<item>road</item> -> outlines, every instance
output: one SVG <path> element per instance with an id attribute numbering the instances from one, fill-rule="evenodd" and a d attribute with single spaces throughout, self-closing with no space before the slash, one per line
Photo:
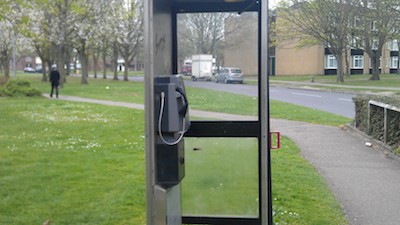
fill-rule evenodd
<path id="1" fill-rule="evenodd" d="M 350 118 L 354 118 L 355 114 L 355 108 L 352 99 L 354 95 L 350 94 L 312 90 L 295 89 L 291 88 L 275 87 L 270 87 L 270 99 L 277 100 L 299 105 L 344 116 Z M 208 89 L 252 96 L 257 96 L 257 87 L 254 85 L 228 84 L 222 84 L 211 82 L 207 82 L 199 81 L 201 82 L 184 81 L 187 86 L 204 88 Z"/>
<path id="2" fill-rule="evenodd" d="M 344 116 L 350 118 L 355 118 L 355 108 L 352 99 L 354 95 L 350 94 L 331 92 L 312 90 L 297 89 L 280 87 L 274 87 L 270 86 L 270 99 L 282 101 L 307 107 Z M 185 85 L 187 86 L 196 87 L 239 94 L 257 97 L 257 88 L 255 85 L 241 84 L 225 84 L 203 81 L 192 82 L 194 81 L 185 80 Z M 128 79 L 135 81 L 143 82 L 143 77 L 131 77 Z M 123 80 L 122 75 L 118 79 Z M 108 79 L 112 79 L 111 75 Z"/>

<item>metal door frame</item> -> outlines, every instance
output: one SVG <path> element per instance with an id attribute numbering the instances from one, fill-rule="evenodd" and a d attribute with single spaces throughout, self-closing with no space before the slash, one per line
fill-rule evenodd
<path id="1" fill-rule="evenodd" d="M 270 152 L 269 84 L 268 47 L 268 0 L 248 0 L 229 3 L 219 0 L 213 1 L 179 0 L 145 0 L 145 105 L 146 176 L 147 220 L 147 225 L 156 225 L 158 217 L 157 201 L 155 180 L 154 155 L 155 132 L 154 109 L 154 76 L 161 73 L 158 59 L 156 55 L 158 51 L 158 42 L 154 21 L 158 14 L 171 19 L 171 42 L 170 63 L 164 63 L 164 74 L 176 74 L 178 69 L 177 54 L 177 14 L 182 13 L 207 12 L 217 12 L 248 11 L 258 12 L 258 121 L 192 121 L 190 129 L 185 137 L 253 137 L 258 139 L 259 203 L 259 218 L 226 217 L 182 217 L 182 223 L 189 224 L 262 225 L 272 224 L 272 206 Z M 164 9 L 158 11 L 154 8 L 160 8 L 157 4 L 164 4 Z M 242 133 L 244 128 L 249 131 L 246 135 Z"/>

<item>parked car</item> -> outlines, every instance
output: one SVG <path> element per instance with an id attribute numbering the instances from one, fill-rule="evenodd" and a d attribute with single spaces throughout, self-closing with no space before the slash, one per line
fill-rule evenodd
<path id="1" fill-rule="evenodd" d="M 42 73 L 42 66 L 41 65 L 37 65 L 35 68 L 35 72 L 38 73 Z"/>
<path id="2" fill-rule="evenodd" d="M 31 67 L 25 67 L 24 70 L 25 73 L 33 73 L 36 71 Z"/>
<path id="3" fill-rule="evenodd" d="M 224 67 L 220 69 L 219 73 L 216 74 L 215 80 L 218 84 L 218 82 L 231 83 L 235 82 L 238 83 L 243 83 L 244 77 L 243 79 L 243 74 L 240 68 L 230 67 Z"/>
<path id="4" fill-rule="evenodd" d="M 191 76 L 192 72 L 192 66 L 190 65 L 186 65 L 182 66 L 181 70 L 181 74 L 185 75 L 186 76 Z"/>

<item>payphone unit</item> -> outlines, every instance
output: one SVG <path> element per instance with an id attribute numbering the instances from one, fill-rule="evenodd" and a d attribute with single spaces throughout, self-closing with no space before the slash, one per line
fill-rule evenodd
<path id="1" fill-rule="evenodd" d="M 182 77 L 179 75 L 173 75 L 171 76 L 156 76 L 154 80 L 155 103 L 154 108 L 155 108 L 156 134 L 157 139 L 156 150 L 156 183 L 164 188 L 168 188 L 178 184 L 184 176 L 185 172 L 184 167 L 184 143 L 183 139 L 184 135 L 188 130 L 190 125 L 188 107 L 188 102 Z"/>

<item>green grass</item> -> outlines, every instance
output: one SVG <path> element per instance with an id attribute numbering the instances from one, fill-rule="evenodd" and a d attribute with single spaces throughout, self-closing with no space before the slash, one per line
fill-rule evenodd
<path id="1" fill-rule="evenodd" d="M 219 138 L 201 139 L 185 139 L 186 159 L 187 164 L 186 173 L 182 188 L 183 192 L 183 210 L 185 215 L 207 215 L 216 216 L 243 215 L 249 217 L 258 217 L 258 206 L 257 155 L 257 140 L 245 138 L 243 139 Z M 278 224 L 348 224 L 342 215 L 341 209 L 327 187 L 326 183 L 319 175 L 317 171 L 300 156 L 300 152 L 296 145 L 287 138 L 283 138 L 281 150 L 272 151 L 272 175 L 274 222 Z M 193 151 L 192 148 L 200 148 L 200 151 Z M 224 206 L 220 207 L 223 201 Z"/>
<path id="2" fill-rule="evenodd" d="M 40 98 L 0 98 L 0 123 L 2 127 L 0 133 L 0 224 L 40 224 L 49 219 L 54 224 L 145 224 L 145 191 L 143 129 L 143 111 L 123 108 L 81 103 L 76 103 Z M 255 215 L 257 202 L 256 159 L 256 139 L 241 139 L 233 141 L 229 139 L 202 139 L 188 138 L 186 143 L 187 171 L 183 185 L 184 211 L 188 213 L 214 213 Z M 284 137 L 281 150 L 272 152 L 272 161 L 274 220 L 280 224 L 347 224 L 343 213 L 324 182 L 315 169 L 303 159 L 294 143 Z M 200 152 L 191 150 L 195 147 L 201 148 Z M 198 196 L 202 202 L 193 201 Z"/>
<path id="3" fill-rule="evenodd" d="M 52 101 L 40 98 L 0 98 L 0 123 L 2 127 L 0 134 L 0 224 L 41 224 L 49 218 L 53 224 L 145 224 L 144 199 L 145 186 L 144 181 L 143 112 L 122 108 L 115 108 L 96 105 L 72 103 L 60 101 Z"/>
<path id="4" fill-rule="evenodd" d="M 396 88 L 400 87 L 400 74 L 380 74 L 381 81 L 372 81 L 368 79 L 372 76 L 370 75 L 352 75 L 348 77 L 346 75 L 344 78 L 345 82 L 339 84 L 346 86 L 363 86 L 386 87 L 396 87 Z M 314 79 L 314 83 L 329 84 L 337 84 L 335 75 L 293 75 L 291 76 L 271 76 L 270 79 L 272 81 L 283 81 L 306 82 L 310 82 L 313 76 Z"/>
<path id="5" fill-rule="evenodd" d="M 81 85 L 78 77 L 69 77 L 63 89 L 60 89 L 60 95 L 66 95 L 108 100 L 125 102 L 144 103 L 144 90 L 142 82 L 129 82 L 99 79 L 89 79 L 89 85 Z M 246 96 L 198 88 L 186 87 L 190 108 L 193 109 L 236 114 L 243 115 L 257 115 L 258 111 L 258 107 L 257 98 Z M 338 126 L 350 122 L 349 118 L 296 105 L 272 100 L 270 109 L 272 118 L 284 119 L 302 121 L 313 123 Z M 38 88 L 44 93 L 48 93 L 50 84 L 40 81 L 40 75 L 30 75 L 29 76 L 19 75 L 25 79 L 29 79 L 32 83 L 32 87 Z"/>
<path id="6" fill-rule="evenodd" d="M 271 100 L 270 114 L 272 118 L 285 119 L 290 120 L 307 122 L 317 124 L 321 124 L 333 126 L 337 126 L 345 124 L 351 122 L 351 119 L 349 118 L 334 114 L 325 112 L 318 110 L 305 107 L 288 103 Z"/>
<path id="7" fill-rule="evenodd" d="M 328 189 L 325 182 L 318 172 L 300 156 L 300 152 L 295 143 L 283 137 L 281 149 L 272 152 L 272 176 L 274 216 L 274 222 L 281 224 L 334 224 L 338 225 L 347 224 L 346 218 L 340 216 L 342 212 L 340 207 L 336 202 L 334 197 Z M 308 209 L 312 209 L 311 213 Z"/>
<path id="8" fill-rule="evenodd" d="M 117 101 L 126 102 L 144 103 L 144 94 L 143 83 L 139 82 L 125 82 L 117 80 L 97 78 L 98 79 L 90 78 L 89 81 L 89 85 L 84 85 L 80 84 L 80 77 L 67 77 L 67 82 L 65 83 L 63 88 L 60 88 L 60 95 L 77 96 L 89 98 L 109 100 Z M 22 79 L 27 79 L 31 81 L 33 87 L 37 88 L 46 94 L 50 92 L 50 82 L 41 82 L 41 75 L 37 74 L 32 74 L 28 75 L 20 75 L 19 77 Z"/>
<path id="9" fill-rule="evenodd" d="M 258 182 L 257 139 L 243 138 L 185 138 L 185 149 L 186 175 L 182 186 L 183 204 L 182 208 L 185 215 L 226 215 L 240 215 L 258 217 Z M 195 148 L 202 150 L 194 151 Z M 224 204 L 222 208 L 221 202 Z"/>

